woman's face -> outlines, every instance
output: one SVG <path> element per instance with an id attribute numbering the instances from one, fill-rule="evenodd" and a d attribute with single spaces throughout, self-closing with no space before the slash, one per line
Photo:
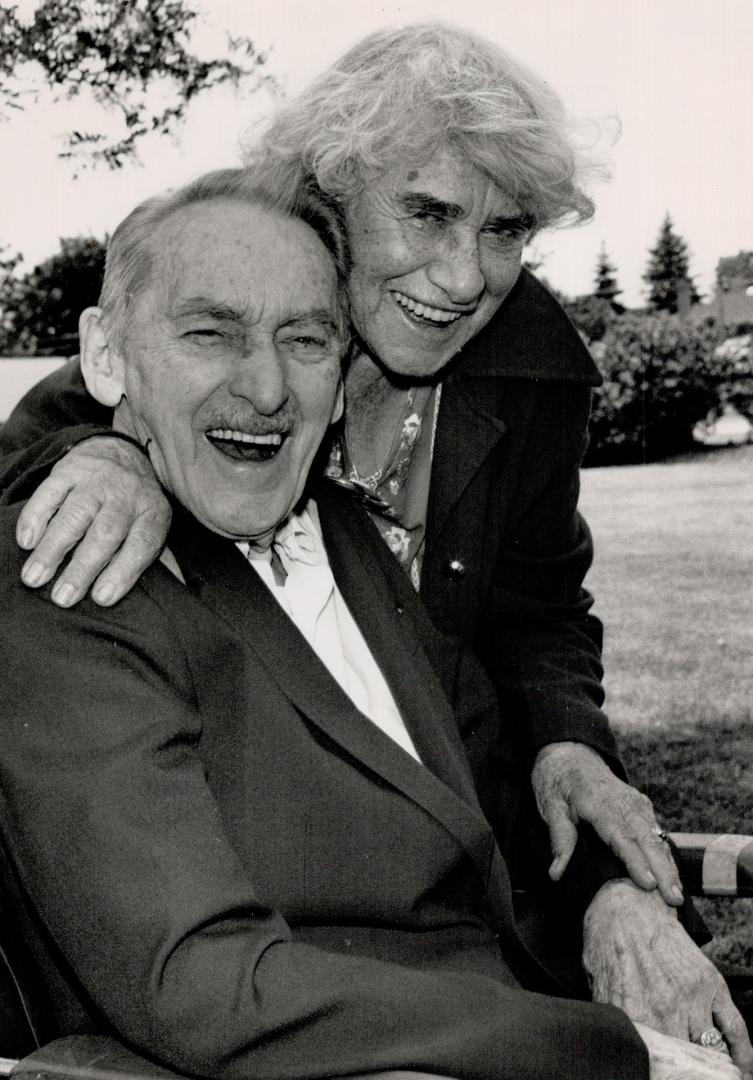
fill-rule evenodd
<path id="1" fill-rule="evenodd" d="M 348 206 L 346 212 L 353 262 L 349 288 L 354 325 L 369 350 L 391 371 L 405 377 L 428 377 L 443 367 L 493 316 L 518 279 L 523 248 L 530 231 L 530 222 L 513 200 L 449 145 L 438 150 L 425 165 L 393 167 L 369 182 Z"/>

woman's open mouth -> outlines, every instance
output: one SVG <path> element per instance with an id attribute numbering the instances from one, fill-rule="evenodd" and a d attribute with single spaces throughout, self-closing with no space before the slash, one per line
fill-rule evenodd
<path id="1" fill-rule="evenodd" d="M 429 326 L 444 329 L 456 323 L 467 312 L 460 312 L 434 307 L 417 301 L 400 292 L 394 291 L 391 294 L 405 315 L 412 321 L 420 325 Z"/>
<path id="2" fill-rule="evenodd" d="M 256 462 L 268 461 L 275 457 L 283 445 L 288 433 L 277 433 L 257 434 L 229 428 L 214 428 L 206 431 L 206 437 L 213 447 L 225 456 L 237 461 Z"/>

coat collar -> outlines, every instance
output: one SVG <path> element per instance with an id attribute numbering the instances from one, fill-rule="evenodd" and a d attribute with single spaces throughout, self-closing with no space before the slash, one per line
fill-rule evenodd
<path id="1" fill-rule="evenodd" d="M 527 270 L 523 269 L 514 287 L 496 314 L 455 358 L 448 372 L 448 378 L 494 377 L 563 382 L 592 386 L 599 386 L 602 379 L 590 354 L 563 308 L 547 289 Z"/>
<path id="2" fill-rule="evenodd" d="M 555 299 L 525 268 L 511 293 L 495 316 L 453 361 L 444 379 L 433 459 L 427 533 L 434 540 L 438 537 L 463 493 L 486 459 L 506 434 L 506 425 L 493 411 L 507 381 L 522 380 L 530 384 L 564 383 L 570 385 L 597 386 L 601 380 L 592 358 L 563 309 Z M 497 388 L 491 390 L 490 379 L 497 381 Z"/>

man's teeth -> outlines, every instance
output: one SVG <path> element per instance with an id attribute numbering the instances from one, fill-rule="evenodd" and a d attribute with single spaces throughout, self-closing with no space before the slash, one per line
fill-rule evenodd
<path id="1" fill-rule="evenodd" d="M 212 438 L 249 444 L 259 444 L 277 446 L 281 445 L 283 436 L 279 433 L 261 434 L 253 434 L 241 431 L 230 429 L 221 429 L 220 428 L 207 430 L 207 435 Z"/>
<path id="2" fill-rule="evenodd" d="M 393 296 L 400 306 L 409 311 L 415 315 L 435 323 L 447 324 L 456 322 L 461 316 L 463 312 L 453 312 L 436 308 L 420 303 L 401 293 L 397 292 L 393 292 Z"/>

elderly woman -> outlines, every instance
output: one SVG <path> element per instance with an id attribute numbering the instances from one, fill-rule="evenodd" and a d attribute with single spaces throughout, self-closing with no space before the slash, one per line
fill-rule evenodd
<path id="1" fill-rule="evenodd" d="M 599 626 L 581 583 L 591 560 L 591 540 L 577 509 L 579 464 L 585 447 L 591 388 L 599 379 L 589 355 L 557 303 L 520 264 L 524 247 L 535 230 L 592 214 L 592 205 L 578 184 L 579 166 L 559 102 L 542 82 L 489 42 L 456 28 L 429 24 L 376 33 L 363 40 L 281 111 L 249 155 L 277 157 L 283 182 L 295 183 L 303 176 L 341 208 L 352 252 L 349 290 L 355 337 L 346 383 L 346 419 L 329 456 L 328 474 L 360 493 L 382 535 L 418 589 L 436 625 L 469 641 L 495 682 L 507 721 L 492 768 L 531 777 L 539 808 L 550 829 L 554 878 L 560 877 L 576 846 L 578 823 L 589 822 L 614 851 L 639 887 L 622 880 L 604 888 L 599 917 L 623 922 L 637 963 L 658 974 L 648 990 L 611 956 L 586 956 L 596 998 L 621 1002 L 632 1016 L 694 1041 L 717 1024 L 745 1064 L 753 1055 L 723 982 L 682 931 L 671 907 L 682 900 L 677 875 L 648 801 L 623 782 L 602 704 Z M 78 442 L 31 499 L 19 520 L 18 541 L 32 551 L 23 578 L 33 588 L 49 581 L 66 552 L 84 536 L 52 592 L 62 606 L 77 602 L 96 577 L 92 597 L 102 605 L 116 602 L 161 547 L 168 525 L 167 503 L 138 450 L 83 427 L 16 456 L 7 469 L 11 495 L 29 490 L 28 465 L 44 465 Z M 6 450 L 18 449 L 55 427 L 84 422 L 107 426 L 110 417 L 84 396 L 76 369 L 66 367 L 29 396 L 2 432 Z M 497 830 L 512 829 L 515 806 L 496 807 Z"/>

